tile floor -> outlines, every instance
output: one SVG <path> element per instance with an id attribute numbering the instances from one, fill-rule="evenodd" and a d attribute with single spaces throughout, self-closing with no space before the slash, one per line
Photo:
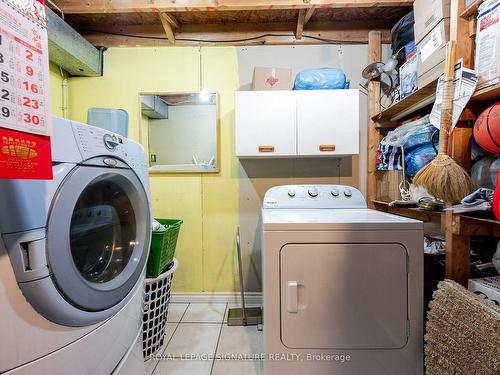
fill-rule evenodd
<path id="1" fill-rule="evenodd" d="M 257 358 L 263 351 L 263 339 L 262 332 L 257 330 L 257 326 L 241 327 L 228 327 L 226 323 L 229 305 L 225 304 L 185 303 L 171 303 L 169 306 L 165 341 L 164 345 L 157 354 L 156 358 L 151 359 L 146 362 L 146 370 L 148 375 L 222 375 L 230 374 L 249 375 L 263 375 L 263 362 Z"/>

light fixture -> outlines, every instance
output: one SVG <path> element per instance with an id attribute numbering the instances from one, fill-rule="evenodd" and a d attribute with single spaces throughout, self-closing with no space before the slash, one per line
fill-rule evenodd
<path id="1" fill-rule="evenodd" d="M 211 96 L 209 92 L 203 91 L 199 93 L 200 97 L 200 101 L 202 101 L 204 103 L 209 103 L 210 99 Z"/>

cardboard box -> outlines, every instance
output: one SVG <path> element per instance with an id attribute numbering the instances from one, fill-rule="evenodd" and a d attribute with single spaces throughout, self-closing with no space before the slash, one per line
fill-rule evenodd
<path id="1" fill-rule="evenodd" d="M 291 90 L 293 87 L 292 74 L 292 70 L 287 68 L 272 68 L 256 67 L 254 68 L 253 85 L 253 90 L 259 91 L 262 90 Z"/>
<path id="2" fill-rule="evenodd" d="M 417 44 L 418 64 L 418 77 L 420 78 L 426 73 L 432 70 L 437 74 L 436 78 L 443 74 L 443 69 L 438 75 L 435 67 L 443 63 L 446 56 L 446 44 L 449 39 L 449 19 L 443 19 L 428 35 Z M 419 81 L 419 88 L 424 86 Z"/>
<path id="3" fill-rule="evenodd" d="M 401 181 L 403 181 L 403 170 L 391 170 L 387 171 L 376 171 L 377 190 L 376 199 L 382 201 L 386 202 L 390 202 L 401 199 L 401 195 L 399 189 L 399 185 Z"/>
<path id="4" fill-rule="evenodd" d="M 478 295 L 483 298 L 491 300 L 497 305 L 500 305 L 500 276 L 493 277 L 489 277 L 477 279 L 470 279 L 468 282 L 468 290 Z"/>
<path id="5" fill-rule="evenodd" d="M 399 70 L 400 82 L 400 98 L 402 99 L 410 95 L 417 90 L 417 83 L 418 61 L 418 55 L 414 54 L 401 66 Z"/>
<path id="6" fill-rule="evenodd" d="M 443 60 L 442 62 L 429 70 L 418 77 L 417 83 L 418 87 L 424 87 L 441 76 L 444 72 L 444 67 L 445 63 Z"/>
<path id="7" fill-rule="evenodd" d="M 414 28 L 414 34 L 415 42 L 418 43 L 425 37 L 438 25 L 440 21 L 446 18 L 450 18 L 450 0 L 415 0 L 413 4 L 415 21 Z"/>
<path id="8" fill-rule="evenodd" d="M 496 1 L 489 1 L 483 3 L 479 8 L 479 14 L 477 20 L 475 64 L 475 69 L 478 76 L 477 89 L 500 83 L 500 25 L 499 21 L 500 17 L 500 2 Z"/>

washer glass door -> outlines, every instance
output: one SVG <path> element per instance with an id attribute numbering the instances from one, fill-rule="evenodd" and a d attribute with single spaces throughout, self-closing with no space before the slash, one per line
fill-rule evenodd
<path id="1" fill-rule="evenodd" d="M 69 302 L 84 310 L 97 311 L 106 309 L 120 302 L 132 289 L 142 273 L 149 249 L 150 235 L 150 216 L 147 195 L 140 181 L 131 169 L 115 169 L 85 166 L 78 166 L 69 176 L 60 188 L 50 214 L 48 228 L 48 259 L 53 278 L 59 290 Z"/>

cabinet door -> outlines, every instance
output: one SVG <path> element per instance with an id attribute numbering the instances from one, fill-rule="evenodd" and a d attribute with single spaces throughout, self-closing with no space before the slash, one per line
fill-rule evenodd
<path id="1" fill-rule="evenodd" d="M 317 91 L 303 91 L 297 92 L 297 124 L 298 152 L 298 156 L 337 155 L 359 154 L 359 120 L 360 116 L 359 99 L 359 90 L 319 90 Z"/>
<path id="2" fill-rule="evenodd" d="M 297 154 L 296 149 L 296 99 L 293 91 L 242 91 L 236 93 L 235 104 L 236 148 L 236 155 L 242 157 L 293 156 Z"/>

